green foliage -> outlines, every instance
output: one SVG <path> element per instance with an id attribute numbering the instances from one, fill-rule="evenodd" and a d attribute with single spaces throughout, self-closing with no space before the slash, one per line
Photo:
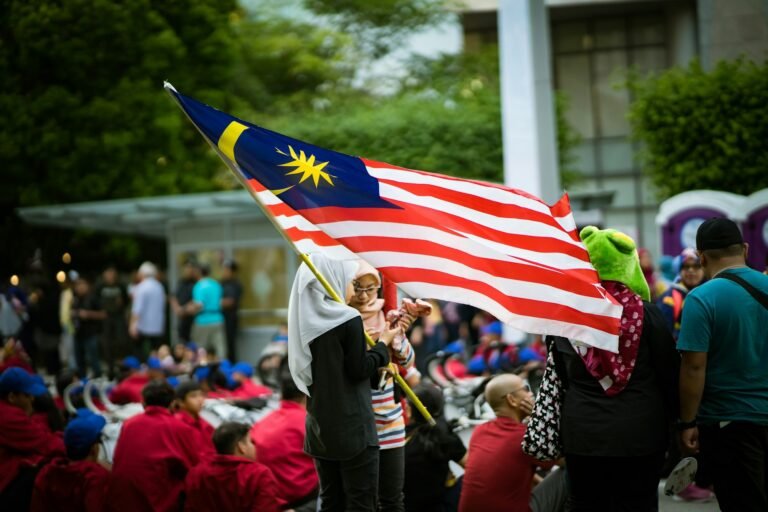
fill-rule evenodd
<path id="1" fill-rule="evenodd" d="M 119 3 L 106 0 L 16 0 L 2 3 L 0 17 L 0 118 L 14 121 L 0 125 L 0 160 L 3 168 L 4 186 L 0 191 L 1 206 L 26 205 L 208 190 L 219 163 L 199 142 L 199 135 L 178 113 L 161 88 L 162 80 L 171 77 L 183 84 L 188 92 L 226 108 L 235 51 L 229 17 L 236 10 L 235 0 L 203 0 L 194 2 L 137 0 Z"/>
<path id="2" fill-rule="evenodd" d="M 345 32 L 352 33 L 360 45 L 372 58 L 380 57 L 398 46 L 402 39 L 417 30 L 444 21 L 449 13 L 449 7 L 458 3 L 445 0 L 378 0 L 374 2 L 367 0 L 305 0 L 304 4 L 315 13 L 330 17 L 338 27 L 344 27 Z"/>
<path id="3" fill-rule="evenodd" d="M 711 72 L 704 71 L 699 62 L 694 61 L 686 68 L 675 68 L 655 77 L 631 80 L 629 86 L 635 97 L 629 115 L 635 137 L 645 145 L 641 157 L 645 171 L 649 173 L 663 197 L 694 189 L 713 189 L 747 195 L 768 185 L 768 62 L 761 65 L 741 60 L 719 62 Z"/>

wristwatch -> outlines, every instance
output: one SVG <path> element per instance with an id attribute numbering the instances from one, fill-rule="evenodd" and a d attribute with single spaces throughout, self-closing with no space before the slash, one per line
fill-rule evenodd
<path id="1" fill-rule="evenodd" d="M 682 431 L 697 427 L 697 423 L 695 419 L 687 422 L 678 419 L 676 423 L 676 427 L 678 431 Z"/>

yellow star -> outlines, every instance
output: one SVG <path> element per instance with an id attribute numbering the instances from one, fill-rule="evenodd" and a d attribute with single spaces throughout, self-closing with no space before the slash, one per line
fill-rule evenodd
<path id="1" fill-rule="evenodd" d="M 302 149 L 298 156 L 293 148 L 289 146 L 290 157 L 294 160 L 279 165 L 285 167 L 293 167 L 295 169 L 285 174 L 288 175 L 302 174 L 300 184 L 311 177 L 316 188 L 318 188 L 321 176 L 329 185 L 334 186 L 331 176 L 323 170 L 329 162 L 321 162 L 315 163 L 315 155 L 306 156 Z M 278 149 L 277 151 L 282 154 L 286 154 Z"/>

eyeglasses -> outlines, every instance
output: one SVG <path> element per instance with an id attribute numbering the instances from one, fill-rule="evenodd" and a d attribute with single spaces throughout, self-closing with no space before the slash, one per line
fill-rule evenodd
<path id="1" fill-rule="evenodd" d="M 368 294 L 372 294 L 378 292 L 378 291 L 380 287 L 378 286 L 372 286 L 365 288 L 360 288 L 359 286 L 355 285 L 354 286 L 354 291 L 356 295 L 359 295 L 363 293 Z"/>

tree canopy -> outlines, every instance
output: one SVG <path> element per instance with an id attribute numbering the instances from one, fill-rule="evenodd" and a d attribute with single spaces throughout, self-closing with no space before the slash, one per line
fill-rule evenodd
<path id="1" fill-rule="evenodd" d="M 629 115 L 634 134 L 644 147 L 640 155 L 644 170 L 649 174 L 664 198 L 693 189 L 713 189 L 742 194 L 748 194 L 768 186 L 768 69 L 768 63 L 758 64 L 744 60 L 721 61 L 708 73 L 697 60 L 685 68 L 674 68 L 652 78 L 630 80 L 630 87 L 635 97 Z"/>

